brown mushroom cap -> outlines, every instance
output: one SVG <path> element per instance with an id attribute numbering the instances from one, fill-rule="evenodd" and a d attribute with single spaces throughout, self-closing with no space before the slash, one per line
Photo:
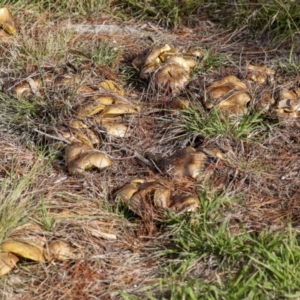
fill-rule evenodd
<path id="1" fill-rule="evenodd" d="M 293 90 L 289 90 L 285 88 L 281 90 L 280 97 L 280 98 L 276 109 L 275 109 L 280 116 L 283 116 L 298 117 L 300 113 L 300 96 L 299 98 L 300 93 L 300 89 L 298 88 Z"/>
<path id="2" fill-rule="evenodd" d="M 139 188 L 139 183 L 133 182 L 129 182 L 131 183 L 126 184 L 116 192 L 116 196 L 120 197 L 121 201 L 124 203 L 129 203 L 130 200 L 133 195 L 133 194 L 137 192 Z"/>
<path id="3" fill-rule="evenodd" d="M 236 106 L 245 107 L 247 103 L 251 100 L 251 98 L 249 94 L 245 92 L 239 92 L 222 101 L 219 105 L 220 109 L 221 108 Z"/>
<path id="4" fill-rule="evenodd" d="M 187 72 L 184 68 L 177 64 L 171 63 L 173 64 L 167 64 L 158 70 L 155 74 L 155 81 L 156 85 L 160 88 L 170 88 L 173 94 L 179 93 L 186 86 L 189 81 L 190 77 L 189 72 Z"/>
<path id="5" fill-rule="evenodd" d="M 103 119 L 102 123 L 101 124 L 105 129 L 108 135 L 115 136 L 113 137 L 118 137 L 122 138 L 126 136 L 129 137 L 131 134 L 131 130 L 125 125 L 117 121 L 111 120 L 110 118 L 108 119 Z"/>
<path id="6" fill-rule="evenodd" d="M 147 206 L 148 205 L 152 205 L 149 203 L 149 199 L 151 203 L 151 193 L 152 195 L 156 189 L 161 187 L 160 183 L 153 181 L 155 182 L 146 182 L 139 185 L 139 190 L 132 196 L 130 200 L 129 207 L 133 212 L 140 216 L 147 212 L 145 210 Z"/>
<path id="7" fill-rule="evenodd" d="M 191 57 L 175 56 L 171 56 L 167 58 L 167 63 L 173 64 L 177 64 L 182 67 L 185 71 L 190 72 L 190 70 L 196 66 L 197 62 L 193 59 Z"/>
<path id="8" fill-rule="evenodd" d="M 3 242 L 0 246 L 1 249 L 7 251 L 7 252 L 11 252 L 19 256 L 39 262 L 44 262 L 45 260 L 44 254 L 43 252 L 43 248 L 38 245 L 33 244 L 22 241 L 14 240 L 10 240 Z"/>
<path id="9" fill-rule="evenodd" d="M 148 48 L 135 58 L 132 62 L 133 65 L 138 68 L 142 67 L 146 65 L 152 65 L 158 63 L 158 65 L 161 61 L 161 59 L 159 57 L 161 53 L 171 50 L 170 46 L 168 45 L 164 45 L 166 46 L 160 47 Z"/>
<path id="10" fill-rule="evenodd" d="M 270 83 L 274 82 L 274 79 L 275 71 L 272 69 L 266 66 L 248 65 L 247 68 L 248 72 L 247 79 L 258 83 L 261 84 L 263 84 L 267 82 L 268 79 Z"/>
<path id="11" fill-rule="evenodd" d="M 11 253 L 1 253 L 0 251 L 0 276 L 2 276 L 10 272 L 11 270 L 16 264 L 19 260 L 19 258 L 15 255 Z"/>
<path id="12" fill-rule="evenodd" d="M 112 104 L 114 100 L 112 97 L 106 96 L 108 97 L 104 96 L 93 100 L 92 102 L 84 105 L 79 108 L 76 115 L 78 118 L 82 118 L 92 116 L 104 110 L 106 107 L 107 106 Z"/>
<path id="13" fill-rule="evenodd" d="M 68 171 L 72 174 L 78 174 L 82 173 L 86 170 L 89 170 L 93 168 L 103 169 L 111 165 L 111 159 L 102 152 L 96 150 L 92 150 L 92 151 L 82 154 L 78 159 L 69 161 L 68 165 Z"/>
<path id="14" fill-rule="evenodd" d="M 0 27 L 8 34 L 13 35 L 17 34 L 17 31 L 15 22 L 12 16 L 12 15 L 7 7 L 4 7 L 0 9 Z"/>
<path id="15" fill-rule="evenodd" d="M 65 150 L 65 159 L 67 164 L 72 161 L 76 160 L 77 159 L 82 155 L 87 153 L 93 149 L 93 148 L 83 143 L 73 143 L 69 145 L 68 145 Z"/>
<path id="16" fill-rule="evenodd" d="M 215 82 L 209 86 L 206 90 L 208 94 L 206 105 L 207 108 L 213 108 L 214 106 L 218 107 L 222 110 L 225 110 L 237 114 L 243 114 L 246 110 L 246 105 L 251 99 L 250 95 L 249 95 L 247 90 L 247 86 L 242 82 L 235 76 L 227 76 Z"/>
<path id="17" fill-rule="evenodd" d="M 196 151 L 193 147 L 187 147 L 177 151 L 172 155 L 164 160 L 160 163 L 163 170 L 168 171 L 169 174 L 173 174 L 175 176 L 187 176 L 192 178 L 197 179 L 204 169 L 206 165 L 208 159 L 206 154 L 200 151 Z"/>
<path id="18" fill-rule="evenodd" d="M 123 115 L 128 114 L 138 114 L 139 108 L 135 106 L 121 103 L 117 104 L 113 104 L 108 106 L 103 110 L 101 115 L 102 115 L 103 118 L 112 118 Z"/>
<path id="19" fill-rule="evenodd" d="M 232 75 L 228 76 L 227 76 L 217 81 L 216 81 L 207 88 L 208 93 L 209 92 L 213 89 L 217 87 L 219 87 L 228 84 L 232 84 L 232 88 L 233 87 L 237 90 L 247 90 L 247 88 L 246 84 L 239 80 L 236 76 Z"/>
<path id="20" fill-rule="evenodd" d="M 108 91 L 116 93 L 120 95 L 120 96 L 124 96 L 125 95 L 125 91 L 118 85 L 113 81 L 111 80 L 106 80 L 102 82 L 101 82 L 99 86 L 104 89 Z"/>
<path id="21" fill-rule="evenodd" d="M 182 195 L 176 195 L 172 197 L 172 203 L 170 207 L 172 209 L 176 211 L 183 212 L 192 212 L 197 210 L 200 206 L 200 202 L 198 197 L 191 195 L 184 195 L 180 194 Z"/>

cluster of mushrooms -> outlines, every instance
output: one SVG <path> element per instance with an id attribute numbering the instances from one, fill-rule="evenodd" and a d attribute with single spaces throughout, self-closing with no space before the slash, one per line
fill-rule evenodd
<path id="1" fill-rule="evenodd" d="M 77 90 L 76 95 L 80 100 L 75 115 L 69 123 L 55 128 L 50 134 L 57 137 L 64 142 L 55 144 L 55 148 L 65 148 L 65 159 L 68 170 L 71 175 L 82 173 L 87 170 L 96 168 L 101 169 L 109 167 L 112 162 L 109 156 L 97 148 L 102 144 L 98 134 L 90 128 L 98 128 L 102 132 L 110 136 L 122 138 L 131 136 L 132 129 L 123 122 L 123 116 L 128 115 L 135 115 L 139 113 L 140 107 L 126 99 L 124 90 L 113 81 L 107 80 L 100 83 L 98 88 L 94 88 L 87 86 L 80 86 Z M 31 96 L 32 94 L 39 93 L 45 84 L 57 86 L 65 85 L 66 86 L 75 87 L 78 83 L 75 76 L 65 76 L 56 77 L 50 73 L 46 73 L 43 78 L 37 77 L 25 80 L 14 86 L 13 94 L 17 97 Z M 63 146 L 67 143 L 67 147 Z"/>
<path id="2" fill-rule="evenodd" d="M 19 257 L 38 262 L 43 262 L 55 260 L 63 261 L 69 259 L 75 259 L 78 255 L 73 247 L 63 240 L 55 240 L 50 242 L 49 243 L 45 237 L 45 233 L 41 226 L 32 223 L 28 223 L 15 229 L 0 246 L 0 276 L 7 274 L 11 271 L 19 261 Z"/>
<path id="3" fill-rule="evenodd" d="M 77 110 L 76 115 L 65 130 L 59 130 L 58 134 L 70 143 L 66 148 L 65 153 L 65 158 L 68 170 L 72 174 L 77 174 L 93 168 L 103 169 L 111 165 L 111 160 L 107 154 L 94 148 L 99 147 L 101 142 L 98 136 L 90 127 L 95 127 L 102 128 L 104 132 L 108 135 L 121 138 L 130 136 L 132 129 L 123 123 L 122 119 L 124 115 L 135 115 L 139 113 L 140 107 L 127 100 L 124 96 L 124 90 L 112 81 L 108 80 L 100 83 L 99 91 L 94 95 L 89 97 Z M 81 92 L 82 88 L 78 90 Z"/>
<path id="4" fill-rule="evenodd" d="M 135 67 L 140 69 L 140 76 L 142 79 L 146 79 L 153 83 L 155 89 L 163 89 L 168 91 L 173 94 L 177 94 L 181 92 L 189 82 L 191 73 L 193 69 L 197 64 L 197 59 L 203 56 L 202 50 L 192 49 L 189 51 L 181 51 L 176 48 L 172 48 L 168 45 L 161 47 L 156 47 L 147 49 L 135 58 L 132 63 Z"/>
<path id="5" fill-rule="evenodd" d="M 176 186 L 170 181 L 164 178 L 159 177 L 159 178 L 144 180 L 146 179 L 138 178 L 134 179 L 118 190 L 115 195 L 120 198 L 123 204 L 127 204 L 134 213 L 142 217 L 146 215 L 150 206 L 153 206 L 158 209 L 167 209 L 176 213 L 191 212 L 197 210 L 200 205 L 199 200 L 197 195 L 192 193 L 185 193 L 185 194 L 176 192 Z M 164 174 L 168 174 L 170 178 L 175 178 L 179 180 L 184 177 L 188 177 L 199 181 L 204 179 L 204 173 L 206 177 L 209 172 L 204 172 L 208 166 L 210 158 L 219 159 L 223 159 L 224 157 L 223 153 L 218 148 L 208 148 L 196 149 L 190 146 L 179 150 L 167 158 L 159 160 L 157 160 L 157 166 Z"/>
<path id="6" fill-rule="evenodd" d="M 188 51 L 182 51 L 176 48 L 172 48 L 168 45 L 163 45 L 165 46 L 149 48 L 144 51 L 135 58 L 132 63 L 139 70 L 141 79 L 148 80 L 150 86 L 165 91 L 165 93 L 172 96 L 168 104 L 170 109 L 186 109 L 189 105 L 189 99 L 177 97 L 190 81 L 190 75 L 198 60 L 203 57 L 204 51 L 197 49 L 192 49 Z M 227 112 L 232 115 L 238 116 L 244 114 L 247 110 L 250 101 L 254 101 L 251 94 L 251 87 L 255 84 L 255 89 L 259 86 L 263 86 L 268 84 L 275 85 L 275 72 L 271 67 L 252 65 L 248 64 L 245 68 L 247 75 L 244 82 L 233 75 L 227 76 L 213 82 L 204 89 L 203 102 L 207 109 L 217 108 L 221 112 Z M 280 88 L 279 96 L 275 100 L 272 92 L 263 93 L 259 98 L 255 100 L 254 106 L 257 110 L 274 111 L 279 117 L 283 116 L 288 117 L 298 117 L 300 114 L 300 107 L 299 88 L 290 87 L 292 88 Z"/>
<path id="7" fill-rule="evenodd" d="M 98 132 L 95 132 L 95 128 L 107 135 L 119 138 L 130 137 L 133 128 L 124 121 L 126 115 L 140 115 L 141 107 L 125 98 L 125 91 L 113 81 L 107 80 L 100 83 L 98 87 L 80 86 L 76 93 L 80 100 L 74 116 L 70 122 L 50 133 L 61 141 L 64 141 L 66 166 L 70 174 L 79 174 L 94 168 L 101 170 L 109 167 L 113 162 L 113 158 L 99 150 L 101 143 Z M 203 56 L 203 50 L 196 49 L 182 50 L 165 45 L 146 49 L 133 60 L 132 64 L 139 69 L 141 79 L 148 81 L 151 88 L 171 97 L 168 103 L 170 109 L 185 109 L 190 105 L 189 99 L 178 97 L 190 81 L 192 71 Z M 135 178 L 121 187 L 114 193 L 115 197 L 130 208 L 134 213 L 141 217 L 147 215 L 149 207 L 170 210 L 178 213 L 196 211 L 200 205 L 197 193 L 178 193 L 175 182 L 161 177 L 149 178 Z M 207 110 L 216 108 L 221 112 L 227 112 L 236 116 L 243 115 L 252 100 L 251 85 L 258 85 L 275 84 L 275 71 L 269 67 L 249 65 L 245 67 L 248 74 L 244 81 L 232 75 L 224 77 L 211 83 L 204 89 L 203 102 Z M 9 272 L 15 265 L 21 257 L 40 262 L 48 261 L 54 259 L 62 260 L 75 257 L 74 250 L 65 241 L 54 241 L 48 244 L 42 233 L 42 229 L 38 225 L 28 224 L 18 228 L 0 246 L 0 276 Z M 187 177 L 199 182 L 209 176 L 207 168 L 211 159 L 218 160 L 225 159 L 223 154 L 218 148 L 201 148 L 185 147 L 167 157 L 156 160 L 156 166 L 161 173 L 174 178 Z M 276 101 L 271 93 L 267 93 L 255 100 L 255 108 L 267 111 L 274 110 L 279 116 L 290 117 L 300 117 L 300 88 L 282 88 Z M 45 85 L 76 87 L 79 82 L 75 76 L 66 76 L 58 77 L 49 72 L 44 72 L 43 77 L 37 76 L 29 77 L 10 88 L 16 97 L 27 97 L 33 95 L 40 95 Z M 0 38 L 8 37 L 17 33 L 16 26 L 11 14 L 7 8 L 1 8 L 0 13 Z M 62 143 L 57 143 L 58 147 L 62 147 Z M 28 234 L 24 237 L 24 229 Z"/>

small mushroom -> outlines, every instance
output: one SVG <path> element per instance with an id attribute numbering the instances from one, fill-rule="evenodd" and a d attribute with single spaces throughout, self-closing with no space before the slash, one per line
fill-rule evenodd
<path id="1" fill-rule="evenodd" d="M 16 25 L 11 13 L 7 7 L 4 7 L 0 9 L 0 27 L 3 31 L 9 35 L 16 35 L 17 33 Z"/>
<path id="2" fill-rule="evenodd" d="M 188 99 L 175 97 L 167 103 L 167 107 L 170 109 L 177 110 L 184 110 L 188 108 L 190 104 L 190 101 Z"/>
<path id="3" fill-rule="evenodd" d="M 235 89 L 240 91 L 243 90 L 247 90 L 247 88 L 246 84 L 239 80 L 236 76 L 232 75 L 228 76 L 227 76 L 217 81 L 216 81 L 207 88 L 207 91 L 210 92 L 214 89 L 226 85 L 228 85 Z"/>
<path id="4" fill-rule="evenodd" d="M 195 211 L 200 205 L 198 197 L 190 194 L 183 195 L 173 194 L 174 187 L 172 183 L 163 178 L 158 178 L 155 180 L 146 181 L 142 180 L 136 181 L 134 180 L 127 184 L 126 184 L 116 192 L 116 196 L 120 198 L 125 205 L 125 203 L 129 204 L 129 208 L 136 214 L 142 217 L 147 215 L 149 209 L 154 206 L 159 209 L 169 209 L 177 213 L 188 212 Z"/>
<path id="5" fill-rule="evenodd" d="M 247 89 L 247 86 L 242 82 L 235 76 L 228 76 L 220 80 L 216 81 L 207 88 L 206 91 L 208 95 L 207 100 L 205 104 L 207 108 L 211 108 L 216 107 L 223 111 L 227 111 L 236 114 L 243 114 L 247 109 L 247 104 L 251 99 Z"/>
<path id="6" fill-rule="evenodd" d="M 125 94 L 125 91 L 113 81 L 109 80 L 104 80 L 106 81 L 101 82 L 99 86 L 104 89 L 108 91 L 116 93 L 122 96 L 126 95 Z"/>
<path id="7" fill-rule="evenodd" d="M 71 138 L 67 139 L 71 142 L 79 140 L 78 141 L 87 145 L 90 147 L 91 147 L 95 144 L 99 144 L 100 142 L 99 138 L 95 135 L 95 133 L 88 129 L 80 129 L 70 127 L 70 131 L 72 135 Z"/>
<path id="8" fill-rule="evenodd" d="M 296 117 L 300 116 L 300 96 L 299 98 L 300 93 L 300 89 L 298 88 L 294 90 L 283 89 L 280 94 L 280 97 L 278 102 L 277 107 L 275 110 L 279 116 Z"/>
<path id="9" fill-rule="evenodd" d="M 30 78 L 21 82 L 14 87 L 14 92 L 17 97 L 22 97 L 20 96 L 28 97 L 34 95 L 34 94 L 39 95 L 41 86 L 42 86 L 42 82 L 40 78 L 36 77 L 37 78 Z"/>
<path id="10" fill-rule="evenodd" d="M 200 205 L 199 198 L 195 196 L 191 195 L 186 195 L 180 194 L 182 195 L 177 195 L 173 196 L 171 200 L 171 204 L 170 209 L 174 210 L 178 212 L 184 213 L 185 212 L 193 212 L 199 209 Z"/>
<path id="11" fill-rule="evenodd" d="M 205 168 L 208 160 L 207 156 L 204 152 L 200 151 L 196 151 L 193 147 L 188 147 L 178 150 L 174 154 L 167 158 L 162 160 L 159 164 L 162 169 L 175 176 L 187 176 L 196 179 L 201 175 Z"/>
<path id="12" fill-rule="evenodd" d="M 252 65 L 249 64 L 247 67 L 248 72 L 247 77 L 247 79 L 251 81 L 256 82 L 259 84 L 263 84 L 268 83 L 266 82 L 273 83 L 274 82 L 274 78 L 275 72 L 274 70 L 266 66 L 262 66 Z"/>
<path id="13" fill-rule="evenodd" d="M 70 246 L 67 242 L 59 240 L 56 240 L 51 242 L 45 252 L 45 256 L 46 256 L 48 260 L 56 259 L 57 260 L 62 261 L 76 258 L 76 256 L 74 252 L 74 248 Z"/>
<path id="14" fill-rule="evenodd" d="M 274 98 L 271 93 L 267 92 L 268 93 L 263 93 L 261 94 L 259 99 L 258 100 L 255 104 L 255 109 L 257 110 L 261 110 L 265 112 L 269 111 L 271 108 L 275 103 L 276 102 Z"/>
<path id="15" fill-rule="evenodd" d="M 2 276 L 8 273 L 14 268 L 16 264 L 19 260 L 19 258 L 15 255 L 11 253 L 0 252 L 0 276 Z"/>
<path id="16" fill-rule="evenodd" d="M 139 110 L 139 107 L 131 105 L 121 103 L 119 104 L 113 104 L 105 107 L 101 114 L 103 118 L 112 118 L 123 115 L 128 114 L 138 114 Z"/>
<path id="17" fill-rule="evenodd" d="M 155 189 L 162 187 L 159 183 L 154 181 L 155 182 L 146 182 L 139 185 L 139 188 L 137 192 L 133 194 L 133 195 L 130 200 L 129 204 L 129 208 L 136 214 L 140 216 L 142 216 L 148 212 L 146 211 L 147 207 L 152 205 L 153 197 L 153 195 L 155 191 Z"/>
<path id="18" fill-rule="evenodd" d="M 173 95 L 178 93 L 183 89 L 184 89 L 188 82 L 189 82 L 190 78 L 189 72 L 179 65 L 175 63 L 169 63 L 171 64 L 167 64 L 158 70 L 155 74 L 155 80 L 154 78 L 157 87 L 161 89 L 170 89 Z"/>
<path id="19" fill-rule="evenodd" d="M 94 168 L 103 169 L 111 165 L 111 159 L 106 155 L 104 153 L 94 149 L 85 144 L 75 143 L 77 144 L 72 144 L 67 146 L 65 152 L 65 159 L 67 164 L 68 170 L 71 174 L 78 174 L 82 173 L 86 170 Z"/>
<path id="20" fill-rule="evenodd" d="M 131 130 L 125 125 L 117 121 L 111 120 L 110 118 L 108 119 L 104 119 L 101 124 L 105 129 L 108 135 L 115 136 L 113 137 L 118 137 L 122 138 L 126 136 L 127 137 L 129 137 L 131 134 Z"/>
<path id="21" fill-rule="evenodd" d="M 133 60 L 133 65 L 140 68 L 140 77 L 143 79 L 150 79 L 154 81 L 155 87 L 166 89 L 168 93 L 177 94 L 186 86 L 190 78 L 190 73 L 197 63 L 197 61 L 193 59 L 193 53 L 185 52 L 182 53 L 179 49 L 171 48 L 167 45 L 163 47 L 155 47 L 147 50 Z"/>
<path id="22" fill-rule="evenodd" d="M 140 68 L 146 65 L 158 64 L 161 63 L 161 59 L 159 57 L 161 54 L 167 51 L 171 50 L 170 46 L 166 44 L 165 46 L 161 47 L 159 47 L 149 48 L 144 51 L 133 60 L 132 63 L 135 67 Z"/>
<path id="23" fill-rule="evenodd" d="M 171 56 L 167 58 L 166 63 L 171 64 L 176 64 L 182 67 L 185 71 L 190 72 L 190 70 L 196 66 L 197 62 L 193 59 L 191 57 L 177 56 Z"/>
<path id="24" fill-rule="evenodd" d="M 107 106 L 112 104 L 114 100 L 112 97 L 107 97 L 103 96 L 105 97 L 100 97 L 96 99 L 93 99 L 92 102 L 86 104 L 81 106 L 77 111 L 77 112 L 76 116 L 79 118 L 83 118 L 87 117 L 92 116 L 104 110 Z"/>

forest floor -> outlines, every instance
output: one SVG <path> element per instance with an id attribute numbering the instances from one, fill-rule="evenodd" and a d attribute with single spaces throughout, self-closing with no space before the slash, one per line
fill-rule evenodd
<path id="1" fill-rule="evenodd" d="M 18 236 L 25 240 L 27 235 L 42 237 L 46 245 L 57 240 L 67 242 L 73 252 L 71 259 L 40 262 L 22 258 L 10 272 L 0 278 L 0 299 L 300 299 L 299 267 L 300 183 L 300 127 L 298 117 L 280 117 L 271 110 L 267 112 L 254 110 L 255 103 L 263 94 L 271 93 L 277 104 L 281 89 L 298 89 L 300 78 L 298 72 L 297 45 L 292 54 L 289 42 L 276 47 L 261 39 L 249 39 L 245 30 L 226 30 L 208 18 L 192 19 L 190 23 L 170 29 L 152 21 L 125 20 L 103 12 L 91 20 L 79 20 L 77 15 L 55 19 L 50 11 L 43 12 L 10 6 L 18 23 L 18 34 L 0 43 L 1 58 L 0 81 L 2 88 L 0 95 L 0 185 L 0 243 Z M 98 128 L 93 128 L 101 141 L 97 148 L 112 157 L 112 165 L 104 170 L 91 170 L 78 175 L 70 174 L 65 164 L 64 147 L 49 141 L 47 136 L 70 123 L 81 100 L 75 92 L 82 86 L 97 87 L 103 80 L 113 80 L 126 91 L 124 97 L 141 108 L 138 114 L 124 117 L 134 132 L 129 136 L 113 138 Z M 145 49 L 166 44 L 179 49 L 201 48 L 205 53 L 193 71 L 189 83 L 179 96 L 189 98 L 190 106 L 187 110 L 171 110 L 167 106 L 169 99 L 163 92 L 153 91 L 149 83 L 139 78 L 139 72 L 132 64 L 132 60 Z M 192 192 L 198 194 L 200 208 L 194 213 L 176 214 L 171 211 L 160 212 L 158 216 L 151 210 L 147 219 L 136 215 L 115 196 L 115 191 L 135 178 L 165 178 L 183 193 Z M 251 98 L 247 114 L 234 120 L 218 118 L 218 113 L 207 110 L 203 105 L 204 89 L 214 81 L 233 74 L 246 83 L 249 64 L 269 67 L 276 71 L 275 80 L 261 85 L 247 83 Z M 184 177 L 179 178 L 149 167 L 137 157 L 165 159 L 176 151 L 186 147 L 219 147 L 225 157 L 210 160 L 201 180 Z M 37 89 L 30 79 L 42 78 L 47 73 L 52 73 L 53 83 L 43 82 Z M 28 94 L 16 95 L 15 88 L 24 81 L 29 83 Z M 76 83 L 55 85 L 56 78 L 76 77 Z M 26 227 L 29 223 L 38 225 L 38 232 Z"/>

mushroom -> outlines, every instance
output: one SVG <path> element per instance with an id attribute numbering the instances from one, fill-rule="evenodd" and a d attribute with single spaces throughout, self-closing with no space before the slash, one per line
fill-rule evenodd
<path id="1" fill-rule="evenodd" d="M 275 72 L 274 70 L 266 66 L 262 66 L 252 65 L 249 64 L 247 67 L 248 72 L 247 77 L 247 79 L 251 81 L 256 82 L 259 84 L 263 84 L 268 83 L 266 82 L 273 83 L 274 82 L 274 78 Z"/>
<path id="2" fill-rule="evenodd" d="M 16 35 L 17 33 L 16 25 L 11 13 L 7 7 L 4 7 L 0 9 L 0 28 L 8 35 Z"/>
<path id="3" fill-rule="evenodd" d="M 106 168 L 111 165 L 111 159 L 104 153 L 94 149 L 87 145 L 78 143 L 74 143 L 67 146 L 65 152 L 65 158 L 68 170 L 71 174 L 77 174 L 82 173 L 87 170 L 94 168 L 102 169 Z"/>
<path id="4" fill-rule="evenodd" d="M 208 99 L 205 104 L 207 108 L 211 108 L 216 107 L 223 111 L 227 111 L 236 114 L 241 114 L 247 111 L 247 107 L 246 109 L 247 104 L 251 99 L 247 89 L 247 86 L 235 76 L 228 76 L 216 81 L 207 88 L 206 91 L 208 95 Z"/>

